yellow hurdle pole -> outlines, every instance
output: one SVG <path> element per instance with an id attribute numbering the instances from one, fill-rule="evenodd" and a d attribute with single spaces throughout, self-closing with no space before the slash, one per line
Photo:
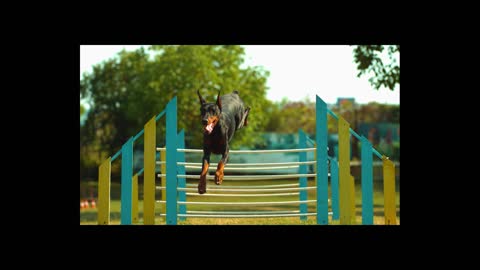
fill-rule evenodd
<path id="1" fill-rule="evenodd" d="M 161 193 L 161 200 L 167 201 L 166 200 L 166 176 L 163 176 L 161 179 L 161 188 L 162 186 Z M 160 155 L 160 160 L 162 161 L 166 161 L 166 150 L 161 150 Z M 160 167 L 161 167 L 161 173 L 162 175 L 166 175 L 166 163 L 162 163 Z M 160 209 L 162 210 L 160 211 L 162 214 L 166 214 L 166 203 L 162 203 Z"/>
<path id="2" fill-rule="evenodd" d="M 396 225 L 396 211 L 395 194 L 396 196 L 395 187 L 395 168 L 394 163 L 385 156 L 382 156 L 383 164 L 384 191 L 384 207 L 385 225 Z"/>
<path id="3" fill-rule="evenodd" d="M 338 132 L 339 140 L 338 138 L 339 172 L 339 185 L 340 193 L 339 191 L 340 217 L 340 224 L 351 224 L 352 219 L 351 206 L 352 195 L 350 185 L 351 180 L 350 165 L 350 142 L 349 123 L 342 117 L 338 115 Z"/>
<path id="4" fill-rule="evenodd" d="M 110 221 L 110 196 L 111 174 L 111 157 L 107 158 L 99 167 L 98 192 L 98 205 L 97 203 L 98 211 L 98 215 L 97 217 L 99 225 L 108 225 Z"/>
<path id="5" fill-rule="evenodd" d="M 137 224 L 138 222 L 138 174 L 135 174 L 132 178 L 132 224 Z"/>
<path id="6" fill-rule="evenodd" d="M 156 153 L 156 130 L 155 115 L 145 124 L 144 129 L 144 196 L 143 201 L 144 205 L 143 210 L 143 224 L 148 225 L 153 225 L 155 222 L 155 193 L 156 189 L 155 185 Z"/>

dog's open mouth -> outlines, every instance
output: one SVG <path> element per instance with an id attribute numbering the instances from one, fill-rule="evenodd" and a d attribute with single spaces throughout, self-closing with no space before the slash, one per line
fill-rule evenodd
<path id="1" fill-rule="evenodd" d="M 218 121 L 218 118 L 217 117 L 213 117 L 209 119 L 209 123 L 205 126 L 204 127 L 204 132 L 208 134 L 211 134 L 212 133 L 215 126 Z"/>
<path id="2" fill-rule="evenodd" d="M 209 134 L 213 131 L 214 123 L 211 123 L 206 126 L 205 127 L 205 132 Z"/>

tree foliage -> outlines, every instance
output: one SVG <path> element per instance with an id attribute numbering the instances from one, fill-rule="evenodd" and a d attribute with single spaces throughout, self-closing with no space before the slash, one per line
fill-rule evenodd
<path id="1" fill-rule="evenodd" d="M 92 74 L 84 74 L 80 84 L 80 98 L 89 97 L 91 107 L 81 138 L 81 143 L 94 149 L 93 144 L 98 144 L 97 150 L 106 152 L 110 155 L 117 151 L 126 140 L 141 130 L 146 122 L 165 108 L 169 100 L 176 96 L 178 108 L 178 130 L 185 129 L 186 143 L 189 148 L 201 148 L 202 136 L 200 116 L 200 105 L 196 92 L 198 88 L 207 101 L 214 102 L 219 90 L 223 94 L 238 90 L 242 99 L 251 108 L 248 126 L 238 132 L 232 142 L 232 149 L 241 145 L 252 145 L 259 136 L 254 136 L 255 132 L 262 130 L 269 117 L 263 109 L 269 104 L 266 98 L 266 80 L 268 72 L 258 67 L 241 68 L 245 50 L 240 46 L 167 46 L 159 45 L 130 52 L 122 51 L 116 57 L 94 66 Z M 157 143 L 161 146 L 165 130 L 165 120 L 161 119 L 157 126 Z"/>
<path id="2" fill-rule="evenodd" d="M 400 122 L 400 106 L 398 105 L 381 104 L 376 102 L 371 102 L 360 106 L 356 112 L 357 116 L 356 116 L 359 123 L 379 123 L 383 122 L 398 123 Z"/>
<path id="3" fill-rule="evenodd" d="M 270 104 L 269 110 L 270 120 L 266 126 L 265 131 L 269 132 L 290 133 L 296 133 L 300 128 L 307 133 L 311 134 L 315 133 L 315 103 L 308 100 L 296 102 L 289 102 L 285 100 L 280 101 L 282 102 Z"/>
<path id="4" fill-rule="evenodd" d="M 374 75 L 369 79 L 370 84 L 377 90 L 382 86 L 394 90 L 396 84 L 400 85 L 400 65 L 399 61 L 400 45 L 390 45 L 386 46 L 382 45 L 360 45 L 354 47 L 354 62 L 357 63 L 357 68 L 359 72 L 357 76 L 360 77 L 364 75 L 368 75 L 373 72 Z M 381 58 L 381 55 L 385 49 L 387 48 L 389 63 L 384 63 Z"/>

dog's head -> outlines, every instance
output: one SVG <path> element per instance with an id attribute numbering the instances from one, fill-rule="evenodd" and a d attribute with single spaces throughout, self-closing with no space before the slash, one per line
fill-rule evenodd
<path id="1" fill-rule="evenodd" d="M 222 108 L 220 96 L 220 91 L 218 94 L 216 103 L 207 103 L 200 93 L 198 89 L 197 92 L 201 105 L 200 109 L 202 122 L 204 132 L 207 134 L 211 134 L 214 128 L 220 120 L 220 116 Z"/>

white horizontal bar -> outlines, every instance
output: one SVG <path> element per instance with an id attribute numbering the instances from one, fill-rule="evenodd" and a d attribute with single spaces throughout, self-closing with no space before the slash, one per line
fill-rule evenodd
<path id="1" fill-rule="evenodd" d="M 295 192 L 291 193 L 277 193 L 257 194 L 217 194 L 207 193 L 203 194 L 193 193 L 186 193 L 187 196 L 209 196 L 228 197 L 257 197 L 276 196 L 288 196 L 299 195 L 299 192 Z"/>
<path id="2" fill-rule="evenodd" d="M 304 201 L 287 201 L 267 202 L 180 202 L 182 201 L 177 202 L 177 204 L 182 205 L 192 204 L 201 205 L 235 205 L 239 206 L 254 205 L 280 205 L 285 204 L 283 205 L 290 204 L 299 204 L 312 203 L 317 201 L 315 200 L 306 200 Z"/>
<path id="3" fill-rule="evenodd" d="M 314 177 L 317 175 L 315 174 L 285 174 L 283 175 L 239 175 L 241 176 L 226 175 L 224 176 L 224 180 L 260 180 L 279 179 L 288 179 L 302 177 Z M 193 179 L 199 179 L 199 175 L 177 175 L 178 178 Z M 214 179 L 214 175 L 207 175 L 207 179 L 209 180 L 213 180 Z"/>
<path id="4" fill-rule="evenodd" d="M 304 216 L 311 216 L 318 215 L 315 213 L 298 213 L 294 214 L 252 214 L 242 215 L 244 214 L 232 215 L 225 214 L 217 215 L 212 215 L 192 214 L 178 214 L 179 217 L 188 217 L 209 218 L 249 218 L 270 217 L 283 217 Z"/>
<path id="5" fill-rule="evenodd" d="M 187 217 L 192 217 L 211 218 L 223 218 L 227 217 L 240 218 L 260 217 L 288 217 L 293 215 L 295 214 L 275 215 L 230 215 L 232 216 L 226 215 L 201 215 L 203 216 L 192 214 L 178 214 L 178 216 Z M 303 215 L 303 216 L 307 215 L 312 216 L 312 215 L 316 215 L 316 213 L 306 213 L 302 214 L 297 214 L 297 216 Z M 333 215 L 333 212 L 328 212 L 328 215 Z M 166 214 L 159 214 L 159 216 L 166 216 Z"/>
<path id="6" fill-rule="evenodd" d="M 224 188 L 267 188 L 282 187 L 286 187 L 299 186 L 299 183 L 295 183 L 293 184 L 287 184 L 269 185 L 258 185 L 232 186 L 210 186 L 209 189 Z M 197 184 L 188 184 L 188 183 L 185 185 L 189 186 L 193 186 L 195 187 L 199 185 Z"/>
<path id="7" fill-rule="evenodd" d="M 298 210 L 286 210 L 266 211 L 260 211 L 262 210 L 256 211 L 215 211 L 195 210 L 187 210 L 187 214 L 236 214 L 277 214 L 284 213 L 282 214 L 293 213 L 300 213 L 300 211 Z"/>
<path id="8" fill-rule="evenodd" d="M 241 153 L 245 154 L 256 153 L 275 153 L 296 152 L 306 152 L 313 151 L 317 148 L 302 148 L 300 149 L 285 149 L 265 150 L 229 150 L 229 153 Z M 176 150 L 179 152 L 202 153 L 203 153 L 203 149 L 182 149 L 180 148 Z"/>
<path id="9" fill-rule="evenodd" d="M 227 163 L 227 166 L 247 166 L 245 165 L 252 166 L 260 166 L 281 165 L 295 165 L 310 164 L 314 164 L 317 162 L 315 161 L 307 161 L 305 162 L 294 162 L 274 163 Z M 178 165 L 195 165 L 200 166 L 203 164 L 199 163 L 181 162 L 177 162 Z M 361 165 L 361 161 L 350 161 L 350 166 L 359 166 Z M 384 162 L 380 161 L 373 161 L 372 165 L 375 166 L 382 166 Z M 399 166 L 401 162 L 395 161 L 394 162 L 394 166 Z"/>
<path id="10" fill-rule="evenodd" d="M 315 189 L 318 187 L 297 187 L 295 188 L 279 188 L 259 189 L 225 189 L 221 188 L 211 189 L 207 189 L 207 191 L 221 191 L 232 192 L 236 192 L 240 191 L 241 192 L 256 192 L 263 191 L 261 192 L 280 191 L 295 191 L 306 190 Z M 177 188 L 178 191 L 197 191 L 197 189 L 195 188 Z M 164 187 L 160 188 L 163 189 L 163 188 Z"/>
<path id="11" fill-rule="evenodd" d="M 233 171 L 252 170 L 267 170 L 286 169 L 291 169 L 300 167 L 297 165 L 293 165 L 295 166 L 281 166 L 273 167 L 275 166 L 269 167 L 246 167 L 242 168 L 236 167 L 229 167 L 225 166 L 224 169 L 226 171 Z M 201 170 L 202 168 L 202 166 L 185 166 L 185 168 L 190 169 L 196 169 Z M 214 167 L 209 167 L 209 171 L 214 171 L 217 169 Z"/>
<path id="12" fill-rule="evenodd" d="M 265 150 L 230 150 L 229 153 L 242 153 L 246 154 L 253 153 L 274 153 L 295 152 L 307 152 L 314 151 L 317 149 L 315 148 L 304 148 L 300 149 L 285 149 Z M 185 149 L 179 148 L 178 147 L 177 152 L 182 152 L 199 153 L 203 153 L 203 149 Z M 155 149 L 158 151 L 165 151 L 166 148 L 162 148 L 158 147 Z"/>
<path id="13" fill-rule="evenodd" d="M 301 165 L 316 164 L 316 161 L 306 161 L 302 162 L 287 162 L 267 163 L 226 163 L 225 168 L 229 167 L 238 166 L 243 166 L 241 167 L 248 166 L 280 166 L 297 165 Z M 177 162 L 177 165 L 196 166 L 202 166 L 202 163 L 194 162 Z"/>

